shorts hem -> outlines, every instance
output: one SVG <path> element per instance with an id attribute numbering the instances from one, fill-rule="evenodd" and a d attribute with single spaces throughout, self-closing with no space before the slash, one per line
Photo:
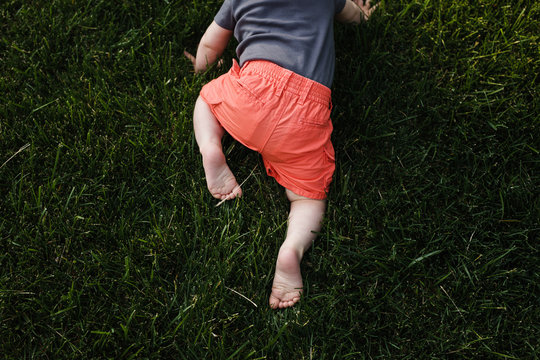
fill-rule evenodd
<path id="1" fill-rule="evenodd" d="M 277 180 L 276 180 L 280 185 L 296 194 L 310 199 L 317 200 L 326 200 L 327 198 L 327 193 L 323 192 L 310 192 L 299 188 L 295 186 L 292 186 L 286 185 Z"/>

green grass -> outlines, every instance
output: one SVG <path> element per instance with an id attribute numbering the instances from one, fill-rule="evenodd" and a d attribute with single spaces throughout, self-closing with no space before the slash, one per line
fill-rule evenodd
<path id="1" fill-rule="evenodd" d="M 196 77 L 181 52 L 194 48 L 219 5 L 219 1 L 3 1 L 0 6 L 0 358 L 229 359 L 538 359 L 540 352 L 539 249 L 540 189 L 539 53 L 540 7 L 536 1 L 387 1 L 367 26 L 336 26 L 337 57 L 333 117 L 337 167 L 322 234 L 304 258 L 305 297 L 295 308 L 273 312 L 267 305 L 277 251 L 285 235 L 288 204 L 281 188 L 264 174 L 259 157 L 226 138 L 224 142 L 229 162 L 240 180 L 254 174 L 244 186 L 245 197 L 218 207 L 207 191 L 190 121 L 194 103 L 201 86 L 222 71 L 215 69 Z M 224 56 L 229 64 L 235 52 L 232 45 Z"/>

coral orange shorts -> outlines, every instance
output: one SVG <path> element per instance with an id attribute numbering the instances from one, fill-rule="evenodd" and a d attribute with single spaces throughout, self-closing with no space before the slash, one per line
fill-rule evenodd
<path id="1" fill-rule="evenodd" d="M 209 106 L 211 110 L 225 130 L 245 146 L 261 154 L 268 174 L 276 179 L 278 183 L 296 194 L 314 199 L 325 199 L 330 185 L 335 168 L 334 150 L 330 138 L 333 128 L 330 118 L 331 108 L 331 90 L 323 85 L 285 69 L 271 62 L 258 60 L 246 62 L 241 69 L 236 60 L 228 73 L 223 75 L 207 84 L 201 90 L 201 97 Z"/>

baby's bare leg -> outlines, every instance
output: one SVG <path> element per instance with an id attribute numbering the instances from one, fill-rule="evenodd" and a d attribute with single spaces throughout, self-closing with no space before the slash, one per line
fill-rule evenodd
<path id="1" fill-rule="evenodd" d="M 221 140 L 225 132 L 211 111 L 208 105 L 199 97 L 196 103 L 194 113 L 194 129 L 196 140 L 203 158 L 203 165 L 205 172 L 207 185 L 209 190 L 214 197 L 220 199 L 232 199 L 242 194 L 241 189 L 227 164 L 222 148 Z"/>
<path id="2" fill-rule="evenodd" d="M 326 207 L 326 200 L 315 200 L 300 196 L 287 189 L 287 195 L 291 204 L 286 238 L 280 249 L 276 264 L 276 270 L 269 302 L 272 309 L 291 307 L 299 301 L 303 288 L 303 284 L 300 269 L 300 263 L 305 252 L 311 245 L 317 236 L 314 232 L 319 232 Z"/>

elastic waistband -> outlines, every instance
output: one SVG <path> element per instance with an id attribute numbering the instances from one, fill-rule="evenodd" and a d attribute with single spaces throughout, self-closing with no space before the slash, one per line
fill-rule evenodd
<path id="1" fill-rule="evenodd" d="M 275 83 L 279 96 L 283 90 L 294 94 L 299 97 L 299 102 L 302 103 L 306 100 L 310 100 L 318 102 L 325 105 L 331 106 L 331 90 L 322 84 L 293 72 L 269 61 L 263 60 L 252 60 L 245 63 L 240 70 L 240 73 L 255 73 Z M 238 63 L 234 59 L 233 67 L 239 67 Z"/>

